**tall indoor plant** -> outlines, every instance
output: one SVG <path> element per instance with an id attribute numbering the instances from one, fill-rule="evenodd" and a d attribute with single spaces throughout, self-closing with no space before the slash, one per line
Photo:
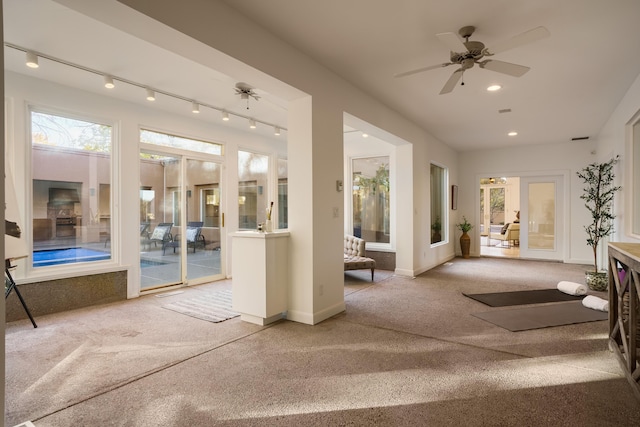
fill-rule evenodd
<path id="1" fill-rule="evenodd" d="M 615 193 L 622 187 L 614 185 L 614 178 L 613 167 L 617 162 L 620 156 L 617 156 L 604 163 L 591 163 L 576 174 L 584 182 L 583 194 L 579 197 L 585 201 L 585 206 L 591 214 L 591 223 L 584 227 L 587 234 L 587 244 L 593 249 L 594 271 L 586 271 L 586 281 L 591 289 L 601 291 L 607 290 L 607 271 L 598 271 L 597 253 L 600 240 L 614 233 L 613 220 L 616 216 L 611 212 Z"/>
<path id="2" fill-rule="evenodd" d="M 456 224 L 457 228 L 462 231 L 462 236 L 461 234 L 460 241 L 461 251 L 463 258 L 469 258 L 470 254 L 470 237 L 467 233 L 473 228 L 473 224 L 469 223 L 465 216 L 463 216 L 463 222 Z"/>

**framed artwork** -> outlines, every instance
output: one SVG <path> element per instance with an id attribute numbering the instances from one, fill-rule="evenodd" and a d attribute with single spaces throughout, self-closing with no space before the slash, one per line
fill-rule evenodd
<path id="1" fill-rule="evenodd" d="M 456 185 L 452 185 L 451 190 L 451 209 L 453 210 L 457 210 L 458 192 L 458 186 Z"/>

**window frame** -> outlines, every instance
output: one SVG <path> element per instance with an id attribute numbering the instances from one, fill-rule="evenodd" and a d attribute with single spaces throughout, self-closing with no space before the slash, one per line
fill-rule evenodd
<path id="1" fill-rule="evenodd" d="M 34 173 L 33 164 L 33 113 L 43 114 L 91 123 L 96 125 L 109 126 L 111 130 L 111 142 L 109 154 L 110 194 L 109 202 L 110 206 L 109 219 L 110 259 L 41 266 L 35 267 L 33 263 L 34 242 L 33 227 L 29 226 L 24 234 L 28 248 L 29 256 L 26 261 L 21 260 L 16 264 L 24 266 L 25 280 L 47 278 L 55 279 L 61 277 L 69 277 L 102 271 L 109 271 L 120 265 L 120 258 L 118 232 L 120 226 L 119 213 L 114 202 L 119 196 L 119 188 L 120 178 L 118 173 L 119 167 L 118 159 L 120 150 L 119 127 L 119 121 L 95 115 L 78 112 L 66 109 L 30 103 L 26 105 L 25 126 L 25 140 L 27 148 L 25 152 L 25 171 L 24 178 L 25 200 L 25 224 L 33 224 L 34 219 L 33 192 Z"/>
<path id="2" fill-rule="evenodd" d="M 354 224 L 353 218 L 355 210 L 353 202 L 354 172 L 353 164 L 355 160 L 360 160 L 372 158 L 386 157 L 388 160 L 389 198 L 389 242 L 379 242 L 367 241 L 367 249 L 385 252 L 390 252 L 394 251 L 395 234 L 395 228 L 393 223 L 394 219 L 394 206 L 395 174 L 394 167 L 395 156 L 391 153 L 377 153 L 373 152 L 366 155 L 357 155 L 348 157 L 347 172 L 349 186 L 347 190 L 345 185 L 345 197 L 347 201 L 348 210 L 346 220 L 347 234 L 353 234 Z"/>
<path id="3" fill-rule="evenodd" d="M 430 161 L 429 180 L 430 178 L 429 187 L 429 230 L 428 241 L 430 246 L 434 247 L 446 244 L 450 241 L 449 225 L 449 217 L 448 213 L 451 206 L 451 193 L 449 190 L 449 168 L 442 164 L 434 161 Z M 432 169 L 434 166 L 442 169 L 441 198 L 440 197 L 441 204 L 440 208 L 441 216 L 441 240 L 437 242 L 432 242 L 432 225 L 434 222 L 434 218 L 432 216 L 434 212 L 433 205 L 433 196 Z"/>

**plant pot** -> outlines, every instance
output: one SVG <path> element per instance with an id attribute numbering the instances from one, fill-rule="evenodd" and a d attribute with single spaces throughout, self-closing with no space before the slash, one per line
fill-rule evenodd
<path id="1" fill-rule="evenodd" d="M 608 275 L 606 271 L 601 271 L 597 272 L 591 271 L 585 271 L 585 277 L 586 283 L 591 290 L 598 291 L 606 291 L 608 288 Z"/>
<path id="2" fill-rule="evenodd" d="M 463 258 L 469 258 L 470 256 L 470 236 L 465 232 L 464 231 L 460 238 L 460 245 Z"/>

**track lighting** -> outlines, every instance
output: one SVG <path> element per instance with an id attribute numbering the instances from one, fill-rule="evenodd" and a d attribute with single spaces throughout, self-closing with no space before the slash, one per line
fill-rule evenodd
<path id="1" fill-rule="evenodd" d="M 89 73 L 95 76 L 102 76 L 104 81 L 104 88 L 111 89 L 115 88 L 115 81 L 118 81 L 119 87 L 124 85 L 124 87 L 133 86 L 138 90 L 142 89 L 146 91 L 146 99 L 151 102 L 156 100 L 156 90 L 149 88 L 145 84 L 127 79 L 123 77 L 106 73 L 103 71 L 85 66 L 52 56 L 42 52 L 35 52 L 25 47 L 6 42 L 5 41 L 4 46 L 26 54 L 26 65 L 34 69 L 39 67 L 39 58 L 44 58 L 49 61 Z M 239 113 L 230 113 L 220 107 L 206 103 L 201 103 L 174 93 L 158 89 L 157 92 L 167 97 L 191 103 L 193 113 L 198 113 L 202 107 L 221 112 L 222 121 L 229 121 L 231 116 L 248 120 L 251 129 L 256 129 L 257 125 L 257 121 Z M 236 84 L 236 92 L 239 88 L 244 92 L 238 92 L 245 101 L 251 98 L 257 99 L 260 97 L 252 92 L 250 87 L 238 87 Z M 273 127 L 274 131 L 274 135 L 279 136 L 282 130 L 286 131 L 287 129 L 260 120 L 260 124 Z"/>
<path id="2" fill-rule="evenodd" d="M 105 75 L 104 78 L 104 84 L 105 88 L 112 89 L 116 86 L 115 85 L 112 77 L 108 75 Z"/>
<path id="3" fill-rule="evenodd" d="M 362 135 L 363 138 L 367 138 L 369 135 L 368 134 L 363 132 Z"/>
<path id="4" fill-rule="evenodd" d="M 31 68 L 39 68 L 38 57 L 34 52 L 28 51 L 26 53 L 26 65 Z"/>

